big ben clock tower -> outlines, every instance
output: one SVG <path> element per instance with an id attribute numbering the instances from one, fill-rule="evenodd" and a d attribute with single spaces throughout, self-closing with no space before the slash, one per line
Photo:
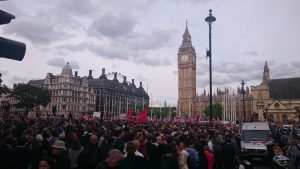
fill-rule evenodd
<path id="1" fill-rule="evenodd" d="M 185 31 L 183 35 L 183 40 L 178 52 L 178 107 L 179 115 L 183 114 L 181 113 L 187 113 L 190 117 L 192 114 L 192 110 L 193 104 L 192 100 L 195 98 L 196 94 L 196 55 L 195 50 L 192 45 L 191 38 L 187 25 Z"/>

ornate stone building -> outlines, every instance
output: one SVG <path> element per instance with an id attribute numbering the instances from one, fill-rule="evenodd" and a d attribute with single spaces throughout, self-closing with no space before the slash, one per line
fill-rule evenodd
<path id="1" fill-rule="evenodd" d="M 100 112 L 103 117 L 114 116 L 123 113 L 127 113 L 128 108 L 135 110 L 139 109 L 143 109 L 147 105 L 149 105 L 149 97 L 142 85 L 142 81 L 137 88 L 133 78 L 131 83 L 127 82 L 127 77 L 120 74 L 116 72 L 105 74 L 105 69 L 102 69 L 102 75 L 98 78 L 93 79 L 91 72 L 88 78 L 89 86 L 95 90 L 96 96 L 95 111 Z M 113 75 L 113 80 L 108 79 L 108 75 L 109 76 Z M 118 77 L 123 79 L 120 83 Z"/>
<path id="2" fill-rule="evenodd" d="M 80 77 L 76 70 L 74 77 L 71 68 L 68 63 L 63 69 L 61 74 L 56 76 L 51 73 L 47 74 L 45 79 L 39 80 L 30 80 L 28 84 L 39 87 L 45 87 L 51 91 L 51 103 L 46 107 L 40 107 L 39 110 L 43 112 L 52 112 L 53 107 L 56 107 L 58 114 L 67 114 L 70 112 L 75 113 L 85 113 L 100 112 L 102 117 L 113 116 L 123 113 L 127 113 L 128 108 L 136 109 L 138 107 L 143 107 L 149 103 L 149 96 L 144 90 L 140 81 L 140 87 L 136 87 L 133 78 L 131 83 L 126 81 L 126 76 L 116 73 L 117 72 L 105 74 L 105 69 L 102 69 L 102 75 L 98 78 L 94 78 L 92 75 L 92 70 L 89 70 L 89 76 Z M 111 80 L 106 77 L 112 75 L 115 77 Z M 122 77 L 123 82 L 119 83 L 118 77 Z"/>
<path id="3" fill-rule="evenodd" d="M 300 77 L 295 78 L 277 79 L 270 79 L 270 71 L 266 62 L 264 66 L 263 76 L 261 84 L 256 86 L 251 86 L 251 93 L 253 97 L 253 111 L 259 114 L 259 118 L 263 120 L 264 114 L 268 115 L 270 119 L 277 123 L 286 124 L 292 121 L 298 121 L 300 114 Z"/>
<path id="4" fill-rule="evenodd" d="M 39 80 L 29 80 L 28 84 L 38 87 L 45 87 L 51 91 L 51 102 L 45 107 L 40 106 L 39 110 L 42 112 L 52 112 L 53 108 L 55 107 L 57 114 L 68 114 L 69 112 L 76 113 L 89 113 L 94 111 L 95 107 L 96 95 L 93 88 L 89 86 L 87 77 L 79 77 L 77 71 L 75 71 L 75 75 L 73 77 L 72 69 L 68 63 L 62 70 L 61 75 L 53 75 L 52 73 L 48 73 L 45 79 Z"/>
<path id="5" fill-rule="evenodd" d="M 205 108 L 209 106 L 209 92 L 207 95 L 205 90 L 200 96 L 196 92 L 196 70 L 197 66 L 195 49 L 193 48 L 191 38 L 187 25 L 186 26 L 185 31 L 183 35 L 183 40 L 178 52 L 178 108 L 177 108 L 179 117 L 184 113 L 191 117 L 192 116 L 196 116 L 204 117 L 203 112 Z M 243 107 L 245 103 L 245 109 L 246 119 L 249 119 L 252 111 L 252 98 L 249 91 L 249 88 L 247 87 L 244 93 L 244 103 L 242 97 L 242 90 L 238 88 L 236 92 L 233 91 L 229 92 L 229 90 L 225 88 L 224 90 L 218 89 L 216 95 L 214 92 L 212 99 L 214 103 L 218 103 L 222 105 L 223 109 L 223 115 L 222 119 L 227 121 L 231 121 L 235 122 L 236 120 L 240 121 L 244 119 L 243 114 Z"/>

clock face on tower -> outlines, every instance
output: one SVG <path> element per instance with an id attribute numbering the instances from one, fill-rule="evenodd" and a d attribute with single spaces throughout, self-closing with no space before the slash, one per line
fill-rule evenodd
<path id="1" fill-rule="evenodd" d="M 185 63 L 188 61 L 188 55 L 183 55 L 181 56 L 181 60 L 184 64 Z"/>

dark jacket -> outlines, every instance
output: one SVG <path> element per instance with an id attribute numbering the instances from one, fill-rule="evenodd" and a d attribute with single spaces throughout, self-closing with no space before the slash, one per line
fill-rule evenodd
<path id="1" fill-rule="evenodd" d="M 1 169 L 12 169 L 14 165 L 13 151 L 11 147 L 9 145 L 5 144 L 0 144 L 0 165 Z"/>
<path id="2" fill-rule="evenodd" d="M 78 157 L 78 168 L 83 169 L 95 169 L 95 168 L 97 164 L 100 160 L 99 159 L 99 151 L 96 145 L 90 144 L 88 144 L 80 154 Z"/>
<path id="3" fill-rule="evenodd" d="M 70 161 L 67 154 L 64 152 L 62 153 L 61 154 L 57 156 L 53 156 L 54 162 L 54 169 L 70 169 Z"/>
<path id="4" fill-rule="evenodd" d="M 134 155 L 132 156 L 128 156 L 123 159 L 120 163 L 120 169 L 146 169 L 146 162 L 144 158 L 139 156 Z"/>

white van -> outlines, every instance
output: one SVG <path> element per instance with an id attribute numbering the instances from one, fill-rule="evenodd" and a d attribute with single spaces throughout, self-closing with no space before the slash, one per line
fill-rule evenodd
<path id="1" fill-rule="evenodd" d="M 264 159 L 267 155 L 267 148 L 265 144 L 265 143 L 267 139 L 271 134 L 271 132 L 268 123 L 264 123 L 254 122 L 252 123 L 245 123 L 242 125 L 241 134 L 241 150 L 242 156 L 247 158 L 250 160 L 258 161 L 259 160 L 264 160 Z"/>

